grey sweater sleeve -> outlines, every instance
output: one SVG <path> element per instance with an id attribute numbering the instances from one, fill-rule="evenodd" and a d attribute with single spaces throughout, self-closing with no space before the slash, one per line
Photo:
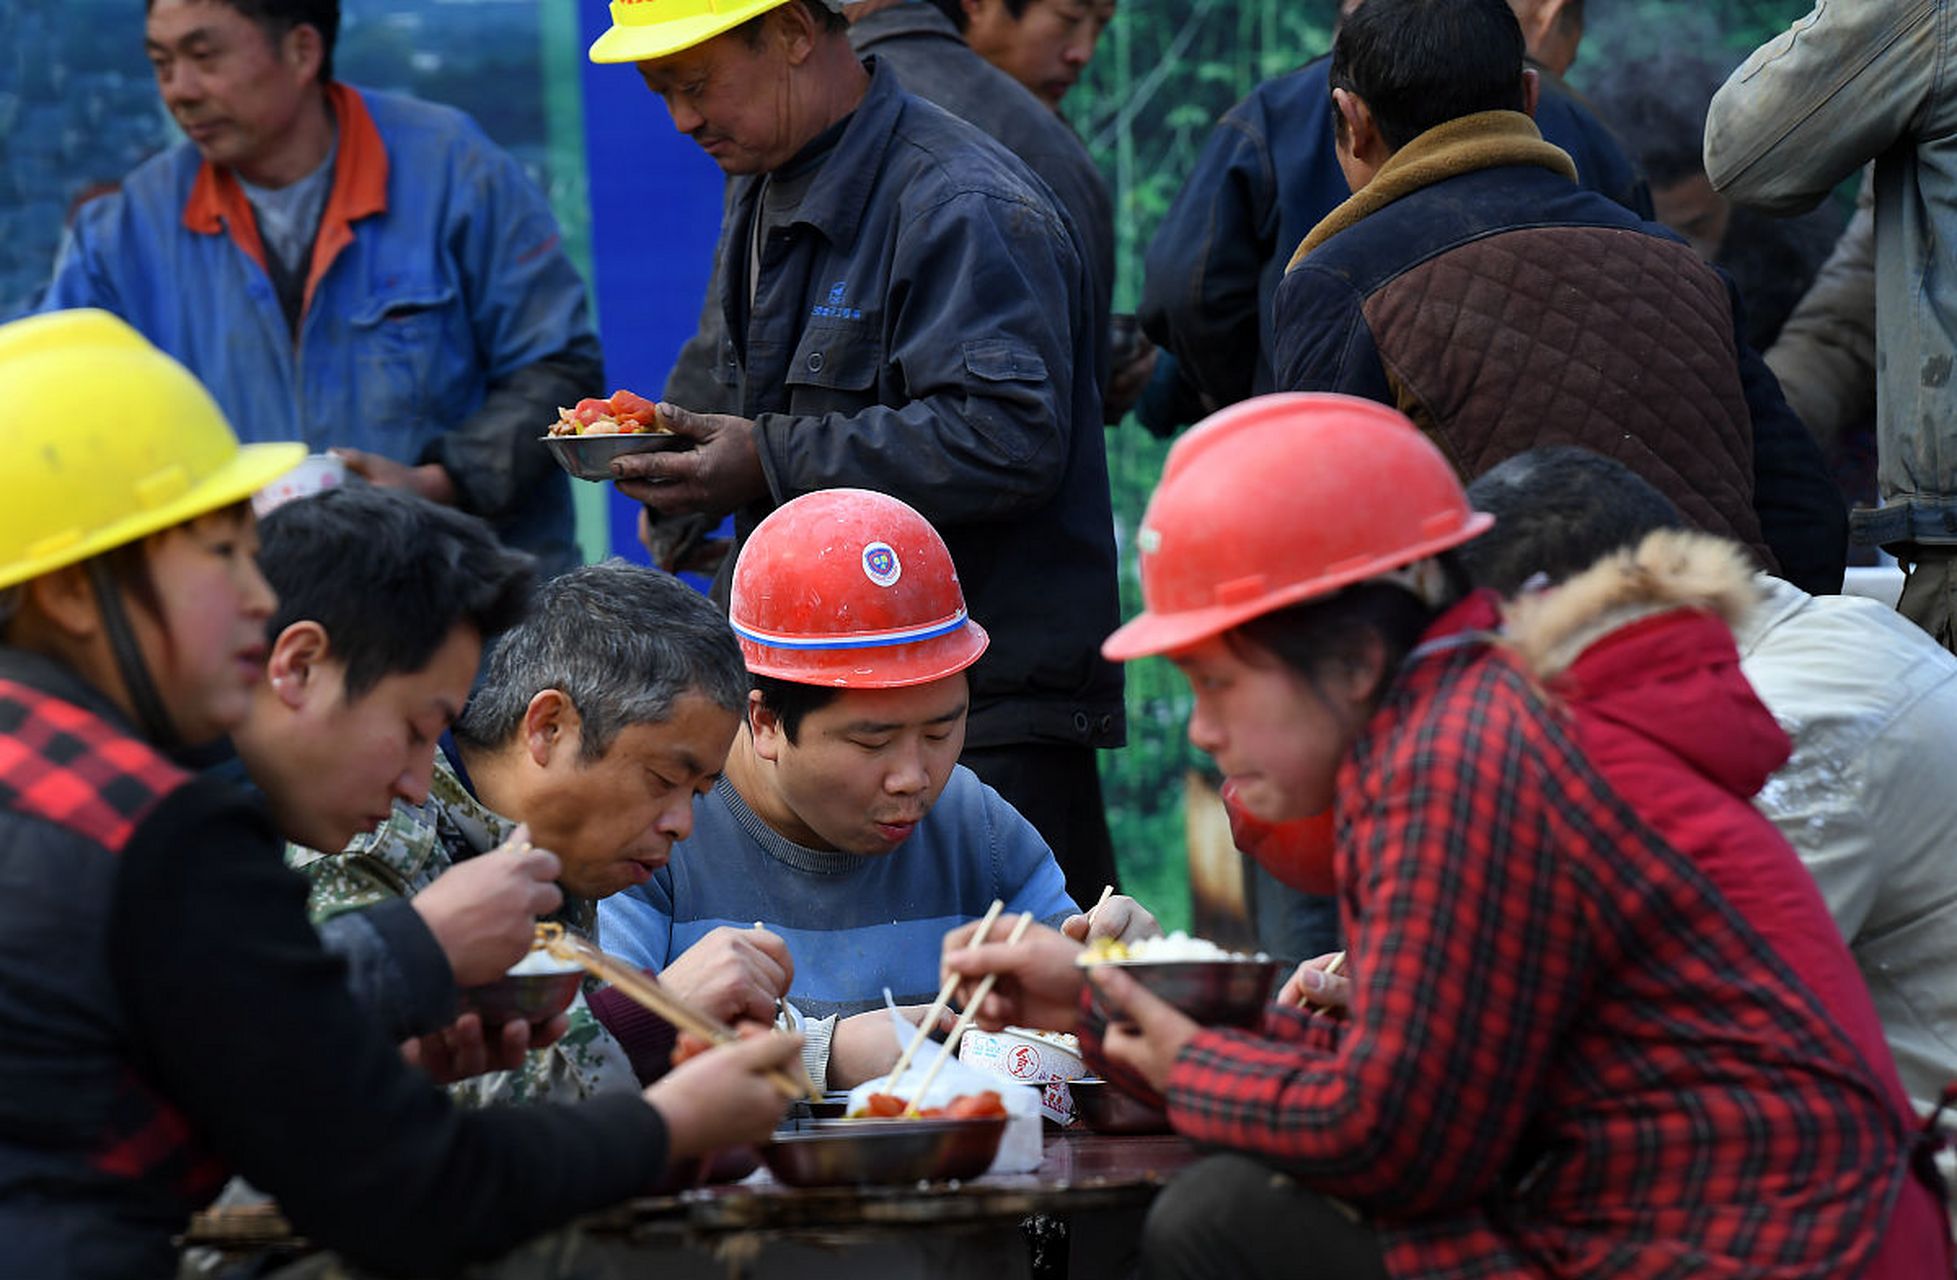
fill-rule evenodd
<path id="1" fill-rule="evenodd" d="M 347 964 L 347 988 L 358 1006 L 370 1013 L 389 1038 L 399 1040 L 425 1035 L 447 1025 L 457 1015 L 457 994 L 453 974 L 445 954 L 409 900 L 397 898 L 363 910 L 344 912 L 317 925 L 322 946 Z"/>

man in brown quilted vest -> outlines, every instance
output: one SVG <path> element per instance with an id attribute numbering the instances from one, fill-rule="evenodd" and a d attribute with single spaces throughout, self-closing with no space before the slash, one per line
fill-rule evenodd
<path id="1" fill-rule="evenodd" d="M 1341 26 L 1330 69 L 1340 163 L 1355 194 L 1314 228 L 1298 249 L 1274 300 L 1278 385 L 1296 390 L 1347 392 L 1397 406 L 1427 431 L 1467 480 L 1532 446 L 1570 442 L 1617 459 L 1657 486 L 1700 528 L 1747 543 L 1765 567 L 1817 594 L 1839 590 L 1845 561 L 1846 514 L 1818 450 L 1739 331 L 1739 303 L 1730 283 L 1675 236 L 1576 184 L 1570 157 L 1543 141 L 1531 118 L 1539 85 L 1524 65 L 1524 35 L 1506 0 L 1368 0 Z"/>

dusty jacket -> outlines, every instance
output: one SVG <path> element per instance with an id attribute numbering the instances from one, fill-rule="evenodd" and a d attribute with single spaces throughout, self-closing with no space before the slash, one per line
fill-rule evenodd
<path id="1" fill-rule="evenodd" d="M 1706 133 L 1706 169 L 1716 188 L 1735 200 L 1784 213 L 1813 207 L 1873 158 L 1877 329 L 1883 359 L 1878 384 L 1879 485 L 1883 508 L 1856 516 L 1857 538 L 1880 543 L 1957 544 L 1957 386 L 1950 377 L 1957 354 L 1957 279 L 1950 268 L 1957 222 L 1957 11 L 1947 0 L 1824 2 L 1754 54 L 1731 77 L 1712 102 Z"/>
<path id="2" fill-rule="evenodd" d="M 986 659 L 973 669 L 968 747 L 1044 742 L 1113 747 L 1125 739 L 1121 672 L 1099 655 L 1099 644 L 1118 622 L 1115 548 L 1089 301 L 1093 285 L 1069 223 L 1031 172 L 978 129 L 903 91 L 888 66 L 873 60 L 871 84 L 787 225 L 767 234 L 752 291 L 747 266 L 750 234 L 764 186 L 762 177 L 736 178 L 719 251 L 726 332 L 725 373 L 754 432 L 770 496 L 735 515 L 743 539 L 774 505 L 818 489 L 852 485 L 892 494 L 917 508 L 939 530 L 951 551 L 972 614 L 993 637 Z"/>
<path id="3" fill-rule="evenodd" d="M 117 313 L 198 374 L 243 440 L 303 440 L 316 450 L 350 445 L 405 463 L 439 462 L 453 479 L 462 508 L 493 522 L 507 543 L 537 554 L 552 572 L 577 563 L 569 482 L 536 441 L 556 406 L 599 391 L 603 368 L 581 281 L 563 250 L 547 201 L 510 155 L 491 144 L 469 118 L 449 108 L 336 84 L 329 89 L 340 132 L 333 188 L 314 247 L 304 310 L 295 336 L 271 286 L 252 210 L 234 177 L 207 164 L 187 142 L 154 158 L 128 175 L 119 192 L 86 205 L 44 300 L 44 308 L 97 306 Z"/>
<path id="4" fill-rule="evenodd" d="M 1763 578 L 1764 599 L 1737 631 L 1744 672 L 1795 744 L 1790 761 L 1757 797 L 1757 806 L 1781 827 L 1814 876 L 1869 985 L 1905 1083 L 1921 1110 L 1957 1075 L 1957 792 L 1948 781 L 1957 753 L 1957 661 L 1901 616 L 1873 601 L 1843 596 L 1810 596 L 1783 582 Z"/>
<path id="5" fill-rule="evenodd" d="M 1398 406 L 1429 432 L 1466 479 L 1537 444 L 1573 443 L 1616 458 L 1660 488 L 1702 529 L 1738 539 L 1791 578 L 1818 590 L 1838 590 L 1845 558 L 1845 513 L 1813 440 L 1792 416 L 1764 365 L 1739 336 L 1738 307 L 1729 284 L 1676 237 L 1571 182 L 1571 162 L 1518 113 L 1488 112 L 1456 119 L 1423 134 L 1394 155 L 1371 181 L 1308 235 L 1276 297 L 1280 385 L 1295 390 L 1344 391 Z"/>
<path id="6" fill-rule="evenodd" d="M 1624 799 L 1674 847 L 1691 858 L 1840 1026 L 1886 1090 L 1899 1132 L 1916 1123 L 1873 1002 L 1826 904 L 1786 837 L 1748 802 L 1789 757 L 1791 743 L 1744 677 L 1730 627 L 1755 609 L 1758 589 L 1738 547 L 1700 534 L 1669 530 L 1651 534 L 1639 547 L 1612 555 L 1548 594 L 1523 596 L 1509 610 L 1507 636 L 1562 707 L 1585 754 Z M 1949 1276 L 1948 1233 L 1931 1179 L 1907 1184 L 1868 1278 Z"/>

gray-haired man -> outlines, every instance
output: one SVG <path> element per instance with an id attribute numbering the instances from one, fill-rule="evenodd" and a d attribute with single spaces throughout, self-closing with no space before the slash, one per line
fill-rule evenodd
<path id="1" fill-rule="evenodd" d="M 311 907 L 316 922 L 393 897 L 414 896 L 452 864 L 496 849 L 520 821 L 561 860 L 565 904 L 554 918 L 587 935 L 595 931 L 595 900 L 646 880 L 691 829 L 693 798 L 713 785 L 736 731 L 750 681 L 726 620 L 704 598 L 665 574 L 615 561 L 573 571 L 540 587 L 528 619 L 504 635 L 489 661 L 485 679 L 440 747 L 427 802 L 416 808 L 398 805 L 388 822 L 335 855 L 291 847 L 287 860 L 312 880 Z M 454 1087 L 470 1101 L 574 1100 L 600 1092 L 639 1088 L 633 1058 L 581 999 L 572 1007 L 570 1032 L 515 1071 L 479 1077 Z M 663 975 L 668 986 L 716 1017 L 772 1019 L 774 996 L 787 987 L 788 953 L 779 939 L 761 930 L 728 930 L 714 948 Z M 664 1064 L 639 1062 L 648 1075 Z"/>

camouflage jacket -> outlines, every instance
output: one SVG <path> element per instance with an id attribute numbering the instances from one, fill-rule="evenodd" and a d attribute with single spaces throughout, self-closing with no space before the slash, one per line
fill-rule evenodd
<path id="1" fill-rule="evenodd" d="M 288 844 L 286 862 L 310 880 L 309 910 L 315 923 L 394 897 L 413 897 L 458 861 L 483 854 L 504 843 L 517 824 L 487 809 L 467 790 L 443 753 L 438 752 L 428 800 L 416 809 L 397 803 L 389 820 L 373 832 L 358 836 L 344 851 L 332 854 Z M 639 1087 L 624 1050 L 589 1010 L 582 991 L 569 1009 L 570 1030 L 554 1046 L 533 1052 L 520 1070 L 487 1074 L 452 1085 L 451 1092 L 464 1105 L 538 1101 L 573 1102 L 600 1092 L 635 1090 Z M 553 918 L 585 936 L 596 938 L 596 904 L 567 896 L 563 907 Z"/>

